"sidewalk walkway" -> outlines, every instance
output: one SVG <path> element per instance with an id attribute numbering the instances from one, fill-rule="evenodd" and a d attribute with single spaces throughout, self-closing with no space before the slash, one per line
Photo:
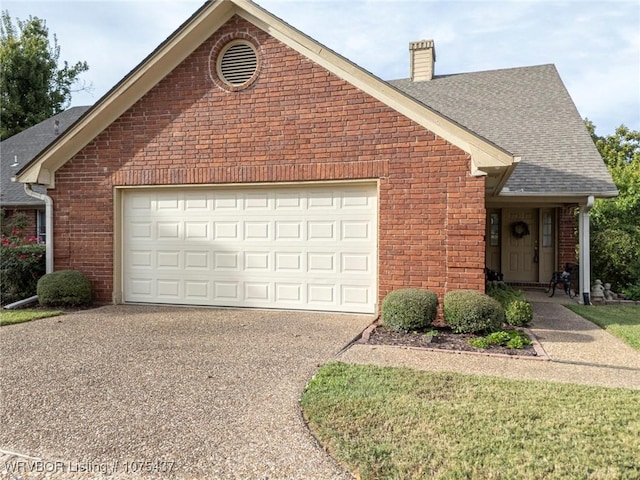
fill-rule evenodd
<path id="1" fill-rule="evenodd" d="M 575 314 L 562 305 L 572 301 L 560 291 L 552 299 L 541 292 L 526 292 L 534 310 L 534 319 L 530 328 L 550 358 L 550 362 L 523 357 L 507 358 L 444 352 L 437 352 L 389 346 L 369 345 L 354 345 L 338 357 L 340 361 L 355 363 L 410 367 L 416 369 L 434 371 L 451 371 L 473 374 L 500 376 L 515 379 L 540 380 L 624 388 L 640 389 L 640 352 L 630 347 L 623 342 L 592 323 Z"/>

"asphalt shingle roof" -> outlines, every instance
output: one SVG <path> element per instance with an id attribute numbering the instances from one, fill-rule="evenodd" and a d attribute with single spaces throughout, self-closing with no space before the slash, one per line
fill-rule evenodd
<path id="1" fill-rule="evenodd" d="M 554 65 L 535 66 L 438 76 L 429 81 L 413 82 L 409 79 L 390 81 L 389 83 L 429 107 L 441 113 L 511 153 L 522 157 L 502 192 L 520 195 L 570 195 L 593 194 L 607 196 L 616 193 L 616 188 L 585 126 Z"/>
<path id="2" fill-rule="evenodd" d="M 12 176 L 28 163 L 80 117 L 89 107 L 85 105 L 68 109 L 1 142 L 0 143 L 0 207 L 33 206 L 43 205 L 42 201 L 26 195 L 23 184 L 11 181 Z M 54 126 L 55 119 L 59 121 L 58 134 L 56 134 Z M 34 186 L 35 191 L 45 192 L 43 188 Z"/>
<path id="3" fill-rule="evenodd" d="M 429 81 L 414 82 L 409 79 L 396 80 L 388 82 L 411 97 L 522 159 L 515 169 L 503 190 L 504 194 L 571 196 L 583 195 L 612 196 L 617 190 L 585 126 L 554 65 L 535 66 L 437 76 Z M 0 143 L 1 164 L 0 205 L 40 205 L 40 201 L 26 195 L 21 184 L 11 182 L 11 177 L 55 139 L 54 120 L 59 120 L 59 134 L 79 118 L 90 107 L 73 107 Z M 19 165 L 12 167 L 16 155 Z"/>

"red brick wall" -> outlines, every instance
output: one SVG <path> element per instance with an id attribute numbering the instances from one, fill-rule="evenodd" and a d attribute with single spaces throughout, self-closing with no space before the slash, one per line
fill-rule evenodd
<path id="1" fill-rule="evenodd" d="M 575 211 L 578 205 L 570 205 L 559 208 L 558 248 L 558 269 L 560 272 L 567 263 L 576 263 L 576 220 Z"/>
<path id="2" fill-rule="evenodd" d="M 113 281 L 113 186 L 270 182 L 363 179 L 380 179 L 379 220 L 379 300 L 392 289 L 409 286 L 431 288 L 441 295 L 450 288 L 484 288 L 484 179 L 469 176 L 469 157 L 465 153 L 302 56 L 240 18 L 234 17 L 153 89 L 56 173 L 56 189 L 51 193 L 56 211 L 55 242 L 56 269 L 73 268 L 85 272 L 92 281 L 97 300 L 111 302 Z M 210 52 L 238 33 L 259 43 L 262 67 L 258 80 L 248 89 L 230 93 L 211 80 L 208 65 Z"/>

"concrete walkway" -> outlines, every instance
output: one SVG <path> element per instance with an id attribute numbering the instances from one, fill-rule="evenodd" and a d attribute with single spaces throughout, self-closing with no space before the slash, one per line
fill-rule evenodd
<path id="1" fill-rule="evenodd" d="M 534 307 L 534 319 L 530 328 L 549 357 L 549 361 L 524 357 L 510 358 L 443 352 L 437 352 L 388 346 L 368 345 L 354 345 L 339 357 L 340 361 L 355 363 L 394 366 L 404 366 L 416 369 L 434 371 L 452 371 L 473 374 L 499 376 L 515 379 L 540 380 L 624 388 L 640 389 L 640 352 L 630 347 L 623 342 L 592 323 L 575 314 L 562 305 L 573 301 L 561 292 L 550 298 L 542 292 L 525 292 Z"/>

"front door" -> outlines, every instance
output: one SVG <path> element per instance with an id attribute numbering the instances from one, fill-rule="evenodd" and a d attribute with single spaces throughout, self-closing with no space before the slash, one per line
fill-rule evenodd
<path id="1" fill-rule="evenodd" d="M 502 237 L 503 241 L 503 263 L 502 267 L 505 281 L 510 282 L 538 282 L 538 264 L 539 260 L 538 241 L 538 209 L 524 209 L 503 209 Z"/>

